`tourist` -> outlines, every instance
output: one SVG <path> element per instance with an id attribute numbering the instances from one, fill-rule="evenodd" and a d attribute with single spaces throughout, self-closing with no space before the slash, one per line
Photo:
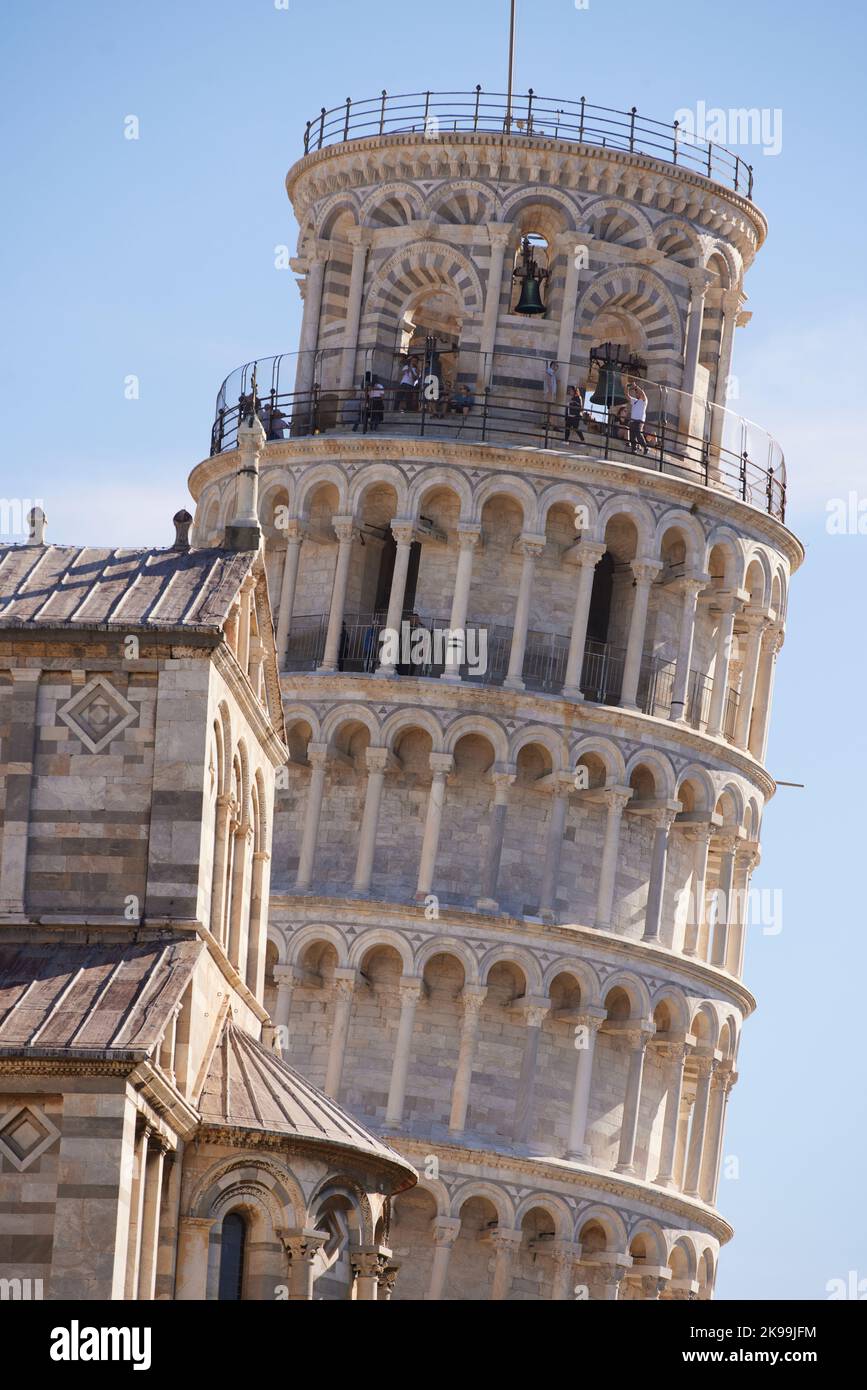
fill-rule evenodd
<path id="1" fill-rule="evenodd" d="M 570 389 L 565 412 L 565 442 L 569 442 L 571 433 L 574 429 L 580 442 L 586 442 L 582 429 L 583 419 L 583 398 L 579 387 L 573 385 Z"/>
<path id="2" fill-rule="evenodd" d="M 450 408 L 453 413 L 458 413 L 466 417 L 474 405 L 474 396 L 468 386 L 461 384 L 456 384 L 451 393 Z"/>
<path id="3" fill-rule="evenodd" d="M 415 394 L 419 382 L 418 359 L 414 356 L 408 359 L 402 370 L 396 395 L 396 403 L 399 413 L 406 413 L 407 409 L 415 409 L 416 405 Z"/>
<path id="4" fill-rule="evenodd" d="M 649 452 L 648 443 L 644 433 L 644 426 L 646 418 L 648 399 L 643 389 L 634 382 L 627 380 L 627 392 L 631 398 L 631 402 L 628 432 L 631 452 L 635 454 L 640 443 L 646 456 Z"/>
<path id="5" fill-rule="evenodd" d="M 374 377 L 368 391 L 370 430 L 376 432 L 383 420 L 385 389 L 378 377 Z"/>
<path id="6" fill-rule="evenodd" d="M 548 360 L 545 366 L 543 385 L 545 402 L 550 403 L 556 402 L 558 390 L 557 365 L 556 360 Z"/>

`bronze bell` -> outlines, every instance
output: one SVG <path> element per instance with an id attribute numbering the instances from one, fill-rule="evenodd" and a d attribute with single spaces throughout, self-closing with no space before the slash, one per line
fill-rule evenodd
<path id="1" fill-rule="evenodd" d="M 610 410 L 626 403 L 627 397 L 623 387 L 622 378 L 620 372 L 614 363 L 600 364 L 597 385 L 590 399 L 593 404 L 600 405 Z"/>
<path id="2" fill-rule="evenodd" d="M 541 284 L 538 278 L 528 276 L 522 280 L 519 299 L 513 312 L 528 315 L 544 314 L 546 309 L 541 296 Z"/>

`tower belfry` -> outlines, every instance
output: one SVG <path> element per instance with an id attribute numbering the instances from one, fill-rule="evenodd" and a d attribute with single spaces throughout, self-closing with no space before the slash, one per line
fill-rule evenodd
<path id="1" fill-rule="evenodd" d="M 287 789 L 277 800 L 266 1000 L 286 1039 L 285 1056 L 416 1165 L 422 1178 L 396 1201 L 391 1238 L 403 1261 L 395 1298 L 710 1298 L 728 1225 L 716 1208 L 726 1109 L 752 996 L 743 981 L 748 895 L 765 805 L 775 789 L 764 763 L 776 655 L 783 640 L 789 582 L 803 551 L 785 525 L 785 464 L 777 441 L 730 411 L 725 399 L 737 328 L 746 323 L 744 277 L 767 233 L 744 161 L 630 112 L 512 92 L 505 93 L 386 95 L 321 111 L 304 129 L 304 152 L 285 180 L 300 229 L 295 269 L 305 289 L 300 353 L 257 362 L 263 403 L 270 382 L 273 427 L 260 455 L 262 511 L 291 758 Z M 229 376 L 220 393 L 210 459 L 192 474 L 200 538 L 217 535 L 234 466 L 238 409 L 253 364 Z M 544 301 L 533 276 L 521 278 L 528 257 L 546 272 Z"/>

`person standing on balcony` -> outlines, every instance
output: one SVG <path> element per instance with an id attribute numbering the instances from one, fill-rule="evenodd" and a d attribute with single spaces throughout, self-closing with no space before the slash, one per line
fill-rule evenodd
<path id="1" fill-rule="evenodd" d="M 415 395 L 419 380 L 419 373 L 416 357 L 410 357 L 404 366 L 401 373 L 397 396 L 397 401 L 399 413 L 406 413 L 407 409 L 415 409 L 416 403 Z"/>
<path id="2" fill-rule="evenodd" d="M 551 404 L 556 402 L 558 390 L 557 365 L 556 360 L 548 360 L 545 366 L 543 386 L 544 388 L 544 396 L 546 403 Z"/>
<path id="3" fill-rule="evenodd" d="M 571 386 L 569 392 L 569 396 L 567 400 L 565 414 L 565 442 L 569 442 L 571 433 L 574 429 L 580 442 L 585 443 L 585 437 L 582 430 L 583 416 L 583 399 L 579 387 Z"/>
<path id="4" fill-rule="evenodd" d="M 371 431 L 377 431 L 384 418 L 384 405 L 385 389 L 378 377 L 374 377 L 369 389 L 369 415 Z"/>
<path id="5" fill-rule="evenodd" d="M 646 456 L 650 450 L 644 432 L 648 402 L 647 396 L 643 389 L 634 382 L 628 380 L 626 388 L 631 400 L 629 427 L 629 438 L 631 454 L 635 454 L 640 443 Z"/>

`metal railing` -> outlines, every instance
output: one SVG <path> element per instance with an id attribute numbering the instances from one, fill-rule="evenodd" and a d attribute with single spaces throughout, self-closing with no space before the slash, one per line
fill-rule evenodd
<path id="1" fill-rule="evenodd" d="M 676 122 L 669 124 L 641 116 L 635 106 L 626 112 L 588 103 L 583 96 L 579 100 L 542 97 L 531 88 L 525 95 L 496 93 L 485 93 L 479 85 L 471 92 L 389 94 L 384 89 L 378 97 L 353 102 L 348 96 L 342 104 L 331 109 L 321 108 L 317 116 L 306 123 L 303 140 L 305 154 L 351 140 L 397 134 L 421 134 L 431 140 L 445 140 L 450 132 L 480 132 L 560 140 L 649 156 L 704 176 L 752 200 L 753 167 L 723 145 L 696 136 Z"/>
<path id="2" fill-rule="evenodd" d="M 211 455 L 236 447 L 239 419 L 250 410 L 255 382 L 258 413 L 270 441 L 334 433 L 382 432 L 395 437 L 418 436 L 458 438 L 467 442 L 508 443 L 635 462 L 651 469 L 728 492 L 784 521 L 786 500 L 785 460 L 780 445 L 765 429 L 723 407 L 691 397 L 677 388 L 639 379 L 648 399 L 644 434 L 648 448 L 631 447 L 624 408 L 609 411 L 587 402 L 577 425 L 564 403 L 546 399 L 543 383 L 544 358 L 505 351 L 483 354 L 455 349 L 452 378 L 426 361 L 418 388 L 401 387 L 399 379 L 403 355 L 376 348 L 368 353 L 363 386 L 345 390 L 336 385 L 339 353 L 333 350 L 256 359 L 231 373 L 220 388 L 211 439 Z M 556 363 L 563 383 L 582 375 L 573 363 Z M 379 397 L 371 387 L 375 379 L 382 385 Z"/>
<path id="3" fill-rule="evenodd" d="M 564 684 L 569 642 L 564 635 L 530 629 L 526 640 L 522 677 L 526 690 L 545 693 L 558 693 Z M 349 613 L 343 619 L 337 667 L 343 673 L 366 674 L 377 670 L 386 615 L 382 612 L 365 614 Z M 589 639 L 585 646 L 580 687 L 587 701 L 616 707 L 620 703 L 626 648 Z M 513 629 L 505 625 L 481 622 L 468 625 L 477 639 L 476 650 L 484 655 L 483 670 L 474 662 L 465 662 L 459 667 L 461 679 L 471 685 L 502 686 L 508 671 Z M 314 673 L 323 660 L 328 624 L 328 614 L 293 617 L 283 669 L 287 673 Z M 640 663 L 636 702 L 640 712 L 667 720 L 670 714 L 676 663 L 645 652 Z M 436 679 L 445 672 L 445 634 L 451 630 L 448 617 L 419 616 L 408 631 L 427 634 L 424 659 L 415 659 L 405 648 L 396 667 L 396 675 Z M 713 681 L 702 672 L 691 670 L 684 720 L 698 730 L 707 729 Z M 727 692 L 723 733 L 730 742 L 733 738 L 739 694 L 731 688 Z"/>

